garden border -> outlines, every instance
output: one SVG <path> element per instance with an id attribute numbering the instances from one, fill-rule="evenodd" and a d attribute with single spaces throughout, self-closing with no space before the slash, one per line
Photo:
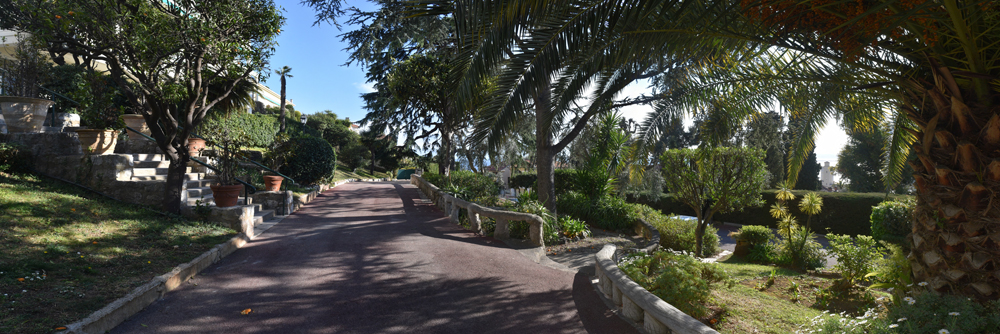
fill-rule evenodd
<path id="1" fill-rule="evenodd" d="M 112 329 L 159 299 L 165 294 L 177 288 L 183 283 L 218 261 L 234 252 L 269 229 L 275 224 L 270 224 L 257 231 L 250 230 L 254 235 L 249 237 L 244 230 L 226 242 L 217 245 L 189 262 L 180 265 L 174 268 L 170 272 L 155 277 L 145 284 L 134 289 L 125 296 L 114 301 L 83 319 L 68 325 L 60 333 L 68 334 L 83 333 L 104 333 Z M 333 186 L 323 185 L 304 196 L 302 205 L 311 202 L 319 193 L 346 183 L 360 181 L 355 179 L 347 179 L 334 182 Z M 377 181 L 373 179 L 364 181 Z"/>
<path id="2" fill-rule="evenodd" d="M 411 174 L 410 183 L 416 186 L 430 198 L 438 207 L 442 208 L 453 223 L 459 223 L 459 209 L 466 209 L 469 214 L 469 219 L 473 231 L 482 235 L 480 215 L 496 219 L 496 228 L 494 234 L 494 238 L 502 240 L 509 239 L 509 221 L 525 221 L 529 223 L 529 236 L 531 245 L 535 247 L 544 247 L 543 233 L 544 221 L 541 217 L 531 214 L 492 209 L 454 197 L 444 192 L 434 185 L 429 183 L 419 175 Z"/>
<path id="3" fill-rule="evenodd" d="M 615 245 L 607 244 L 595 256 L 595 270 L 598 281 L 597 285 L 602 293 L 609 298 L 614 305 L 621 308 L 621 315 L 626 318 L 642 325 L 645 332 L 657 334 L 664 333 L 718 333 L 718 332 L 659 298 L 629 279 L 620 269 L 612 258 L 616 249 Z"/>

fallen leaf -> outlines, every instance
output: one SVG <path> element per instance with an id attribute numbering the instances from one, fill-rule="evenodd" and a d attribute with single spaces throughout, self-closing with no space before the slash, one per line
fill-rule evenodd
<path id="1" fill-rule="evenodd" d="M 244 310 L 241 313 L 241 314 L 246 315 L 250 314 L 252 311 L 253 310 L 249 308 Z"/>
<path id="2" fill-rule="evenodd" d="M 23 278 L 18 278 L 17 280 L 20 282 L 24 282 L 26 280 Z"/>
<path id="3" fill-rule="evenodd" d="M 68 328 L 66 327 L 56 327 L 55 330 L 65 330 Z"/>

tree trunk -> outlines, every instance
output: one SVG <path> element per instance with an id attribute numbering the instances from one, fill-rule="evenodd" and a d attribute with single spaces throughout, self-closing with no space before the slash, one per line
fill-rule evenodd
<path id="1" fill-rule="evenodd" d="M 286 103 L 286 79 L 285 75 L 282 75 L 281 78 L 280 107 L 279 112 L 279 124 L 280 122 L 279 132 L 284 132 L 286 127 L 285 123 L 285 119 L 286 109 L 285 111 Z"/>
<path id="2" fill-rule="evenodd" d="M 181 193 L 184 188 L 186 170 L 189 157 L 186 149 L 179 149 L 175 147 L 171 147 L 165 154 L 170 160 L 168 167 L 167 179 L 164 188 L 164 210 L 171 213 L 180 214 L 182 205 L 186 205 L 186 203 L 181 203 Z"/>
<path id="3" fill-rule="evenodd" d="M 547 82 L 540 85 L 539 90 L 534 97 L 536 110 L 536 149 L 537 183 L 538 199 L 546 208 L 552 212 L 556 212 L 556 203 L 554 183 L 554 159 L 556 152 L 553 152 L 551 126 L 552 126 L 551 95 L 549 84 Z"/>
<path id="4" fill-rule="evenodd" d="M 446 177 L 450 176 L 451 165 L 454 158 L 452 147 L 453 145 L 453 134 L 451 130 L 445 126 L 442 126 L 441 130 L 441 145 L 439 149 L 439 158 L 438 173 Z"/>
<path id="5" fill-rule="evenodd" d="M 913 247 L 909 257 L 915 282 L 927 282 L 929 287 L 937 291 L 974 297 L 980 300 L 997 299 L 1000 295 L 1000 207 L 994 200 L 1000 191 L 1000 117 L 994 107 L 984 107 L 974 102 L 963 103 L 963 98 L 977 96 L 970 90 L 962 93 L 944 68 L 935 71 L 935 76 L 946 82 L 917 95 L 928 99 L 907 104 L 919 110 L 907 110 L 908 116 L 922 128 L 913 147 L 917 159 L 912 162 L 916 184 L 917 200 L 910 238 Z"/>

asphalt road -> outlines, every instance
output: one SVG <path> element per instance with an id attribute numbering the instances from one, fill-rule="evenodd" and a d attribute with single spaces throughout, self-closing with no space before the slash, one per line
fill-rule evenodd
<path id="1" fill-rule="evenodd" d="M 417 188 L 402 182 L 348 183 L 321 194 L 316 200 L 290 216 L 241 249 L 211 267 L 114 329 L 112 333 L 525 333 L 632 333 L 636 330 L 608 310 L 597 295 L 584 271 L 575 273 L 538 265 L 496 239 L 477 236 L 448 221 L 439 209 L 420 199 Z"/>

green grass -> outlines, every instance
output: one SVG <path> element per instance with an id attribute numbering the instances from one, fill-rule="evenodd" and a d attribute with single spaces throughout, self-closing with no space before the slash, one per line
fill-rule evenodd
<path id="1" fill-rule="evenodd" d="M 373 174 L 368 173 L 368 169 L 363 167 L 353 171 L 345 165 L 338 162 L 338 164 L 333 181 L 338 181 L 348 179 L 361 179 L 384 178 L 395 178 L 396 175 L 390 172 L 382 173 L 377 171 Z"/>
<path id="2" fill-rule="evenodd" d="M 45 333 L 83 318 L 158 275 L 164 274 L 179 264 L 190 261 L 215 245 L 233 237 L 237 232 L 219 226 L 166 217 L 138 206 L 114 201 L 53 180 L 31 175 L 15 175 L 0 173 L 0 333 Z"/>

